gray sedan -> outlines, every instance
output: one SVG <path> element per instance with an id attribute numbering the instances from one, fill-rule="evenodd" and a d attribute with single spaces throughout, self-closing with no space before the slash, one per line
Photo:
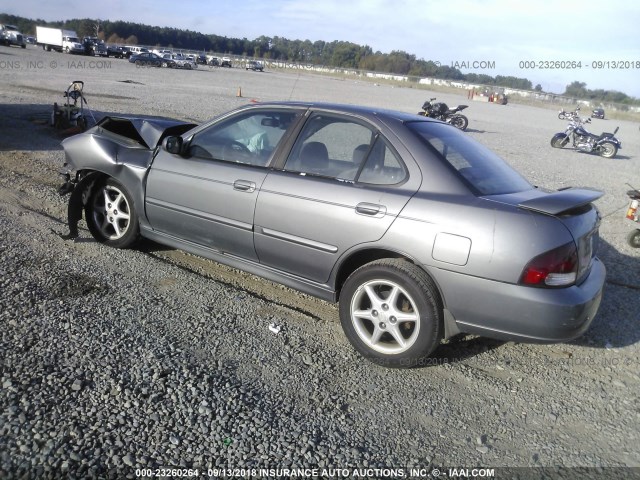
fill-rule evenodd
<path id="1" fill-rule="evenodd" d="M 420 366 L 443 339 L 461 333 L 528 342 L 563 342 L 585 333 L 599 308 L 606 268 L 595 255 L 600 217 L 592 203 L 602 192 L 578 188 L 549 192 L 534 187 L 493 153 L 450 125 L 416 115 L 354 106 L 287 102 L 249 105 L 199 125 L 167 120 L 109 117 L 87 132 L 64 140 L 67 172 L 61 194 L 71 193 L 69 204 L 70 237 L 76 237 L 83 214 L 93 238 L 115 248 L 130 248 L 141 237 L 188 251 L 269 279 L 329 301 L 338 301 L 342 327 L 351 344 L 367 359 L 389 367 Z"/>

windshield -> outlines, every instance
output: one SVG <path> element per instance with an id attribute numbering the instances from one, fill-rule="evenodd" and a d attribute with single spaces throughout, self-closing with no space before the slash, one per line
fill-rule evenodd
<path id="1" fill-rule="evenodd" d="M 416 121 L 407 123 L 408 128 L 419 136 L 431 147 L 436 150 L 441 157 L 448 162 L 472 189 L 480 195 L 490 195 L 512 193 L 533 189 L 532 185 L 528 182 L 514 170 L 502 159 L 490 150 L 463 133 L 448 125 L 434 122 Z"/>

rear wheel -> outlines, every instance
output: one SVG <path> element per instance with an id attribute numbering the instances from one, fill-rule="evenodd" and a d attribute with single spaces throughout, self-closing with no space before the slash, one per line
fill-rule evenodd
<path id="1" fill-rule="evenodd" d="M 436 349 L 442 337 L 442 306 L 437 290 L 428 275 L 416 265 L 403 260 L 385 259 L 366 264 L 351 274 L 345 283 L 341 292 L 339 309 L 342 327 L 349 341 L 360 354 L 372 362 L 388 367 L 397 368 L 405 368 L 418 365 Z"/>
<path id="2" fill-rule="evenodd" d="M 569 142 L 569 138 L 566 134 L 562 133 L 559 133 L 553 136 L 550 143 L 552 147 L 557 148 L 563 148 Z"/>
<path id="3" fill-rule="evenodd" d="M 607 158 L 611 158 L 615 156 L 617 152 L 618 148 L 616 145 L 610 142 L 603 142 L 600 146 L 600 148 L 599 152 L 600 156 Z"/>
<path id="4" fill-rule="evenodd" d="M 628 234 L 627 239 L 627 241 L 630 246 L 634 248 L 640 248 L 640 229 L 635 229 L 637 230 L 633 230 Z"/>
<path id="5" fill-rule="evenodd" d="M 451 118 L 450 123 L 455 127 L 459 129 L 464 131 L 467 128 L 468 124 L 468 118 L 463 115 L 456 114 Z"/>
<path id="6" fill-rule="evenodd" d="M 115 248 L 127 248 L 131 246 L 137 241 L 139 234 L 139 228 L 137 214 L 135 210 L 132 198 L 123 185 L 112 177 L 95 186 L 90 198 L 85 207 L 85 216 L 88 227 L 92 235 L 97 241 Z"/>

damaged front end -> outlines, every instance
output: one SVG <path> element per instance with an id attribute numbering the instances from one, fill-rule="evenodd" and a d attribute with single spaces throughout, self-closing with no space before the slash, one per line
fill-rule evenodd
<path id="1" fill-rule="evenodd" d="M 144 180 L 157 150 L 166 136 L 181 135 L 197 125 L 176 120 L 115 117 L 105 117 L 94 127 L 85 132 L 63 140 L 62 144 L 66 159 L 61 173 L 64 182 L 57 192 L 62 196 L 70 194 L 68 209 L 68 219 L 69 233 L 63 237 L 71 240 L 79 235 L 78 224 L 81 219 L 94 187 L 109 178 L 113 178 L 122 183 L 132 196 L 135 206 L 142 207 L 144 200 Z M 143 212 L 144 208 L 138 208 L 137 212 Z"/>

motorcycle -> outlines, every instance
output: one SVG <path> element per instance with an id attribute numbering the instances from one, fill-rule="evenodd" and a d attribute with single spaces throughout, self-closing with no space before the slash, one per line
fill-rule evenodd
<path id="1" fill-rule="evenodd" d="M 640 190 L 634 189 L 627 192 L 630 201 L 625 218 L 640 225 Z M 634 248 L 640 248 L 640 227 L 629 232 L 627 239 L 629 245 Z"/>
<path id="2" fill-rule="evenodd" d="M 469 107 L 466 105 L 459 105 L 455 108 L 451 109 L 443 102 L 431 103 L 437 98 L 429 98 L 431 99 L 423 103 L 422 112 L 418 112 L 419 115 L 440 120 L 450 124 L 459 129 L 464 131 L 468 125 L 468 121 L 467 117 L 457 113 Z"/>
<path id="3" fill-rule="evenodd" d="M 580 106 L 577 106 L 575 111 L 570 112 L 566 112 L 563 107 L 559 112 L 558 117 L 558 118 L 562 120 L 566 119 L 571 121 L 579 118 Z"/>
<path id="4" fill-rule="evenodd" d="M 555 148 L 562 148 L 568 145 L 571 140 L 574 149 L 580 151 L 590 153 L 596 153 L 601 156 L 607 158 L 611 158 L 615 156 L 618 150 L 622 148 L 621 143 L 615 136 L 620 127 L 616 127 L 613 133 L 603 133 L 600 135 L 596 135 L 589 132 L 584 128 L 583 123 L 591 123 L 590 119 L 583 121 L 578 117 L 570 122 L 565 131 L 554 135 L 551 140 L 551 146 Z"/>

